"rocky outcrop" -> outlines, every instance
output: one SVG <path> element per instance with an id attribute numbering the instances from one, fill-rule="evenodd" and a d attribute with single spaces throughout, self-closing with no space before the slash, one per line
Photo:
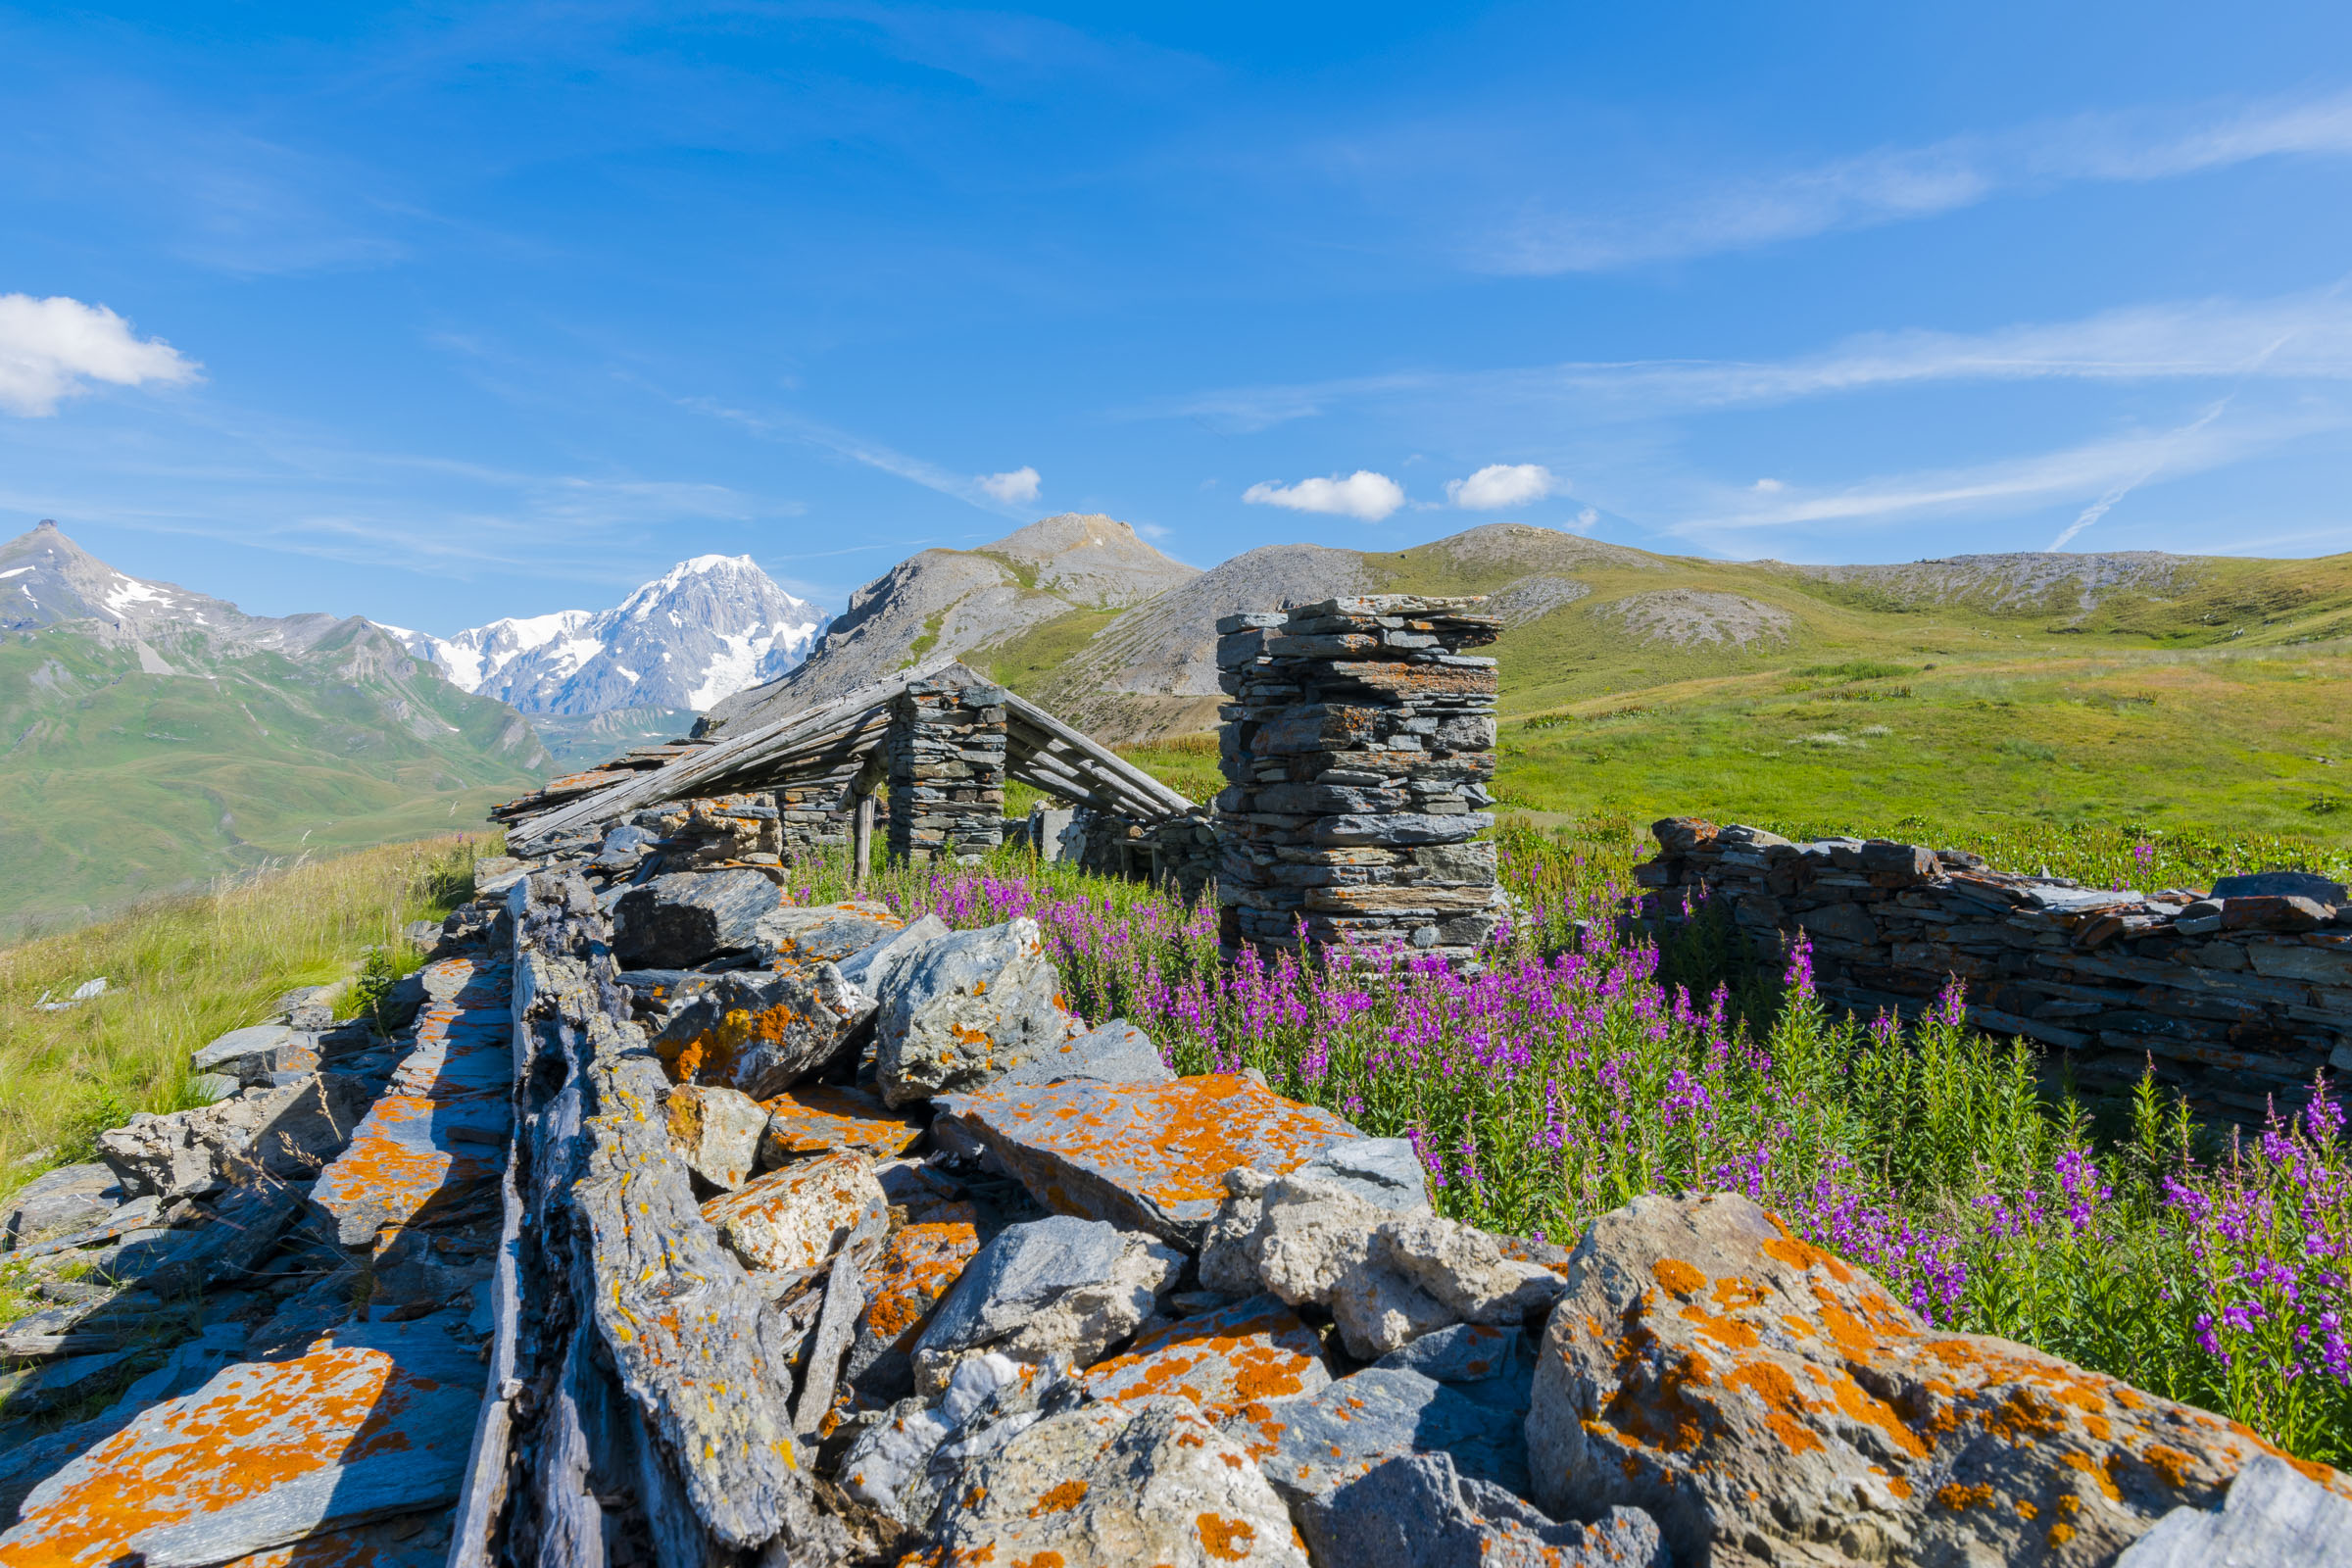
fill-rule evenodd
<path id="1" fill-rule="evenodd" d="M 922 947 L 891 974 L 891 993 L 876 1021 L 876 1068 L 884 1100 L 894 1107 L 951 1090 L 983 1085 L 999 1073 L 1057 1051 L 1080 1032 L 1062 999 L 1059 975 L 1046 954 L 1036 921 L 1022 916 L 1004 925 L 956 932 Z"/>
<path id="2" fill-rule="evenodd" d="M 2212 1508 L 2232 1479 L 2271 1450 L 2242 1428 L 2008 1341 L 1934 1331 L 1858 1269 L 1800 1240 L 1745 1198 L 1716 1195 L 1693 1200 L 1648 1196 L 1594 1222 L 1567 1264 L 1566 1291 L 1545 1329 L 1526 1429 L 1534 1500 L 1552 1510 L 1639 1506 L 1655 1517 L 1679 1562 L 1694 1564 L 1988 1561 L 2103 1566 L 2176 1507 Z M 2308 1465 L 2332 1491 L 2348 1490 L 2341 1476 Z"/>

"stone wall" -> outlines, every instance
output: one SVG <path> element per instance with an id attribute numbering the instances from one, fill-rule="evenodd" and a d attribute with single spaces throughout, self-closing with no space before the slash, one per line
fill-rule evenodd
<path id="1" fill-rule="evenodd" d="M 1300 929 L 1311 944 L 1371 950 L 1396 944 L 1466 958 L 1491 937 L 1508 905 L 1495 883 L 1494 846 L 1471 842 L 1493 822 L 1486 786 L 1494 766 L 1495 662 L 1461 652 L 1495 640 L 1500 621 L 1471 612 L 1480 600 L 1374 596 L 1321 601 L 1281 613 L 1244 613 L 1219 620 L 1220 682 L 1233 700 L 1223 710 L 1221 764 L 1229 785 L 1216 799 L 1221 945 L 1295 948 Z"/>
<path id="2" fill-rule="evenodd" d="M 910 683 L 897 700 L 886 744 L 892 808 L 886 843 L 894 859 L 974 858 L 1001 844 L 1006 760 L 1005 710 L 997 688 L 947 686 L 929 682 Z"/>
<path id="3" fill-rule="evenodd" d="M 1204 808 L 1176 818 L 1155 821 L 1081 808 L 1072 810 L 1064 845 L 1076 840 L 1069 855 L 1083 870 L 1140 880 L 1172 889 L 1188 901 L 1199 899 L 1216 873 L 1218 854 L 1217 833 Z"/>
<path id="4" fill-rule="evenodd" d="M 1636 871 L 1642 892 L 1627 903 L 1626 930 L 1646 936 L 1677 930 L 1709 903 L 1728 904 L 1730 918 L 1760 955 L 1778 962 L 1801 930 L 1810 940 L 1816 983 L 1825 1000 L 1868 1015 L 1888 1010 L 1914 1017 L 1956 976 L 1963 984 L 1972 1024 L 2062 1050 L 2077 1081 L 2089 1090 L 2133 1083 L 2146 1065 L 2204 1108 L 2245 1123 L 2260 1121 L 2274 1098 L 2281 1111 L 2303 1103 L 2318 1071 L 2352 1072 L 2352 906 L 2342 886 L 2299 872 L 2223 879 L 2212 897 L 2093 890 L 2060 879 L 1996 872 L 1972 855 L 1879 840 L 1838 839 L 1800 844 L 1752 828 L 1672 817 L 1654 826 L 1661 852 Z"/>
<path id="5" fill-rule="evenodd" d="M 852 812 L 840 807 L 846 790 L 858 769 L 853 765 L 825 778 L 796 783 L 775 790 L 772 801 L 778 813 L 781 844 L 789 851 L 808 851 L 826 848 L 848 848 L 852 833 Z"/>

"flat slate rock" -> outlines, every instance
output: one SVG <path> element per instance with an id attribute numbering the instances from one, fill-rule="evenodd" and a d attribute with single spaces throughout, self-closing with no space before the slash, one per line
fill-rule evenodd
<path id="1" fill-rule="evenodd" d="M 1361 1132 L 1331 1112 L 1292 1102 L 1247 1077 L 1210 1075 L 1147 1086 L 1069 1082 L 1033 1089 L 983 1092 L 943 1098 L 941 1117 L 987 1148 L 1050 1209 L 1152 1232 L 1188 1249 L 1196 1248 L 1225 1197 L 1224 1173 L 1243 1166 L 1281 1175 L 1307 1163 L 1337 1144 L 1362 1139 Z"/>
<path id="2" fill-rule="evenodd" d="M 752 948 L 759 919 L 778 906 L 779 888 L 762 873 L 746 867 L 711 871 L 667 873 L 629 889 L 613 903 L 613 952 L 623 969 L 691 968 L 719 954 Z"/>
<path id="3" fill-rule="evenodd" d="M 864 902 L 846 902 L 838 905 L 813 906 L 786 906 L 771 910 L 755 922 L 755 952 L 760 964 L 777 968 L 807 966 L 825 961 L 840 962 L 905 930 L 906 922 L 882 905 Z"/>
<path id="4" fill-rule="evenodd" d="M 503 1170 L 511 1129 L 509 1095 L 513 1058 L 509 964 L 456 958 L 438 961 L 425 969 L 427 1002 L 414 1027 L 415 1046 L 394 1071 L 387 1089 L 355 1129 L 349 1145 L 321 1173 L 312 1192 L 313 1204 L 330 1219 L 343 1246 L 367 1245 L 386 1226 L 432 1222 L 439 1214 L 464 1209 L 495 1189 Z"/>
<path id="5" fill-rule="evenodd" d="M 152 1567 L 224 1563 L 377 1515 L 446 1505 L 456 1498 L 483 1391 L 481 1362 L 446 1332 L 446 1318 L 359 1326 L 292 1360 L 229 1366 L 194 1392 L 151 1407 L 30 1491 L 14 1527 L 0 1537 L 0 1568 L 114 1563 L 135 1553 Z"/>
<path id="6" fill-rule="evenodd" d="M 1492 1483 L 1515 1494 L 1526 1492 L 1528 1480 L 1526 1443 L 1518 1418 L 1471 1399 L 1458 1391 L 1407 1370 L 1373 1367 L 1337 1381 L 1311 1396 L 1281 1402 L 1228 1424 L 1227 1432 L 1257 1457 L 1274 1488 L 1294 1503 L 1322 1496 L 1355 1480 L 1391 1457 L 1410 1452 L 1446 1453 L 1464 1477 Z"/>
<path id="7" fill-rule="evenodd" d="M 912 1388 L 911 1354 L 939 1300 L 947 1295 L 981 1248 L 976 1209 L 966 1202 L 941 1203 L 927 1219 L 906 1225 L 890 1237 L 862 1277 L 864 1304 L 858 1314 L 843 1377 L 876 1398 L 903 1398 Z"/>
<path id="8" fill-rule="evenodd" d="M 1332 1382 L 1317 1336 L 1278 1298 L 1264 1294 L 1197 1317 L 1186 1318 L 1137 1338 L 1127 1352 L 1095 1364 L 1079 1377 L 1093 1398 L 1125 1402 L 1171 1395 L 1190 1400 L 1204 1419 L 1219 1426 L 1247 1414 L 1262 1419 L 1270 1402 L 1318 1393 Z"/>
<path id="9" fill-rule="evenodd" d="M 1066 1080 L 1145 1084 L 1173 1082 L 1175 1076 L 1149 1036 L 1122 1017 L 1060 1044 L 1043 1048 L 988 1081 L 989 1090 L 1036 1087 Z"/>
<path id="10" fill-rule="evenodd" d="M 2216 900 L 2256 897 L 2301 897 L 2322 905 L 2341 906 L 2347 903 L 2346 885 L 2312 872 L 2281 870 L 2230 876 L 2217 880 L 2209 896 Z"/>
<path id="11" fill-rule="evenodd" d="M 6 1208 L 0 1211 L 0 1237 L 12 1249 L 97 1226 L 125 1200 L 114 1171 L 102 1163 L 91 1162 L 55 1168 L 25 1184 L 5 1200 Z"/>
<path id="12" fill-rule="evenodd" d="M 724 1194 L 702 1205 L 701 1212 L 731 1250 L 750 1268 L 790 1271 L 813 1268 L 826 1262 L 870 1216 L 884 1216 L 888 1205 L 879 1185 L 861 1155 L 846 1152 L 773 1171 L 733 1192 Z"/>
<path id="13" fill-rule="evenodd" d="M 761 1103 L 769 1118 L 761 1142 L 761 1156 L 768 1164 L 779 1164 L 790 1158 L 852 1149 L 883 1159 L 903 1152 L 922 1137 L 927 1123 L 919 1114 L 891 1110 L 876 1097 L 856 1090 L 826 1085 L 800 1085 Z"/>
<path id="14" fill-rule="evenodd" d="M 1557 1522 L 1496 1486 L 1461 1476 L 1446 1454 L 1413 1454 L 1388 1459 L 1358 1479 L 1299 1509 L 1300 1523 L 1316 1560 L 1352 1568 L 1671 1568 L 1656 1523 L 1641 1510 L 1619 1507 L 1592 1525 Z"/>

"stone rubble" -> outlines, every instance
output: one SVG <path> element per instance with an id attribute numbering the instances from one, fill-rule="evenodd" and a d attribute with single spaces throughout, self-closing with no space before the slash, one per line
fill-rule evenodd
<path id="1" fill-rule="evenodd" d="M 1471 961 L 1509 911 L 1497 883 L 1494 845 L 1472 842 L 1493 823 L 1487 785 L 1494 769 L 1496 674 L 1494 661 L 1462 652 L 1496 640 L 1502 622 L 1474 612 L 1481 600 L 1385 595 L 1321 601 L 1283 612 L 1240 613 L 1218 621 L 1220 683 L 1232 700 L 1223 710 L 1221 763 L 1228 787 L 1215 799 L 1221 941 L 1230 956 L 1246 944 L 1272 951 L 1308 943 L 1356 951 L 1398 946 Z"/>
<path id="2" fill-rule="evenodd" d="M 2249 1125 L 2305 1103 L 2317 1071 L 2352 1072 L 2352 901 L 2343 886 L 2308 873 L 2277 872 L 2224 879 L 2210 896 L 2086 890 L 2062 880 L 1995 872 L 1970 855 L 1886 841 L 1844 839 L 1796 844 L 1759 829 L 1680 816 L 1654 824 L 1659 854 L 1635 871 L 1641 888 L 1620 922 L 1628 935 L 1649 937 L 1678 929 L 1706 909 L 1722 909 L 1759 955 L 1778 965 L 1801 933 L 1811 950 L 1816 984 L 1825 1001 L 1863 1013 L 1918 1017 L 1954 976 L 1963 983 L 1969 1023 L 2064 1052 L 2077 1079 L 2089 1088 L 2134 1084 L 2147 1065 L 2200 1107 Z"/>

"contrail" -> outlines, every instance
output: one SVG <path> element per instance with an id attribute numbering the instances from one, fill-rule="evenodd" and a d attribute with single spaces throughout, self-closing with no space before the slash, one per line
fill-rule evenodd
<path id="1" fill-rule="evenodd" d="M 2142 471 L 2106 490 L 2046 547 L 2055 553 L 2106 514 L 2118 502 L 2160 470 L 2177 443 L 2214 421 L 2236 397 L 2256 370 L 2309 325 L 2307 321 L 2287 330 L 2250 359 L 2241 370 L 2237 383 L 2194 419 L 2160 439 L 2156 456 Z M 2350 279 L 2340 279 L 2321 297 L 2323 302 L 2340 293 Z"/>

